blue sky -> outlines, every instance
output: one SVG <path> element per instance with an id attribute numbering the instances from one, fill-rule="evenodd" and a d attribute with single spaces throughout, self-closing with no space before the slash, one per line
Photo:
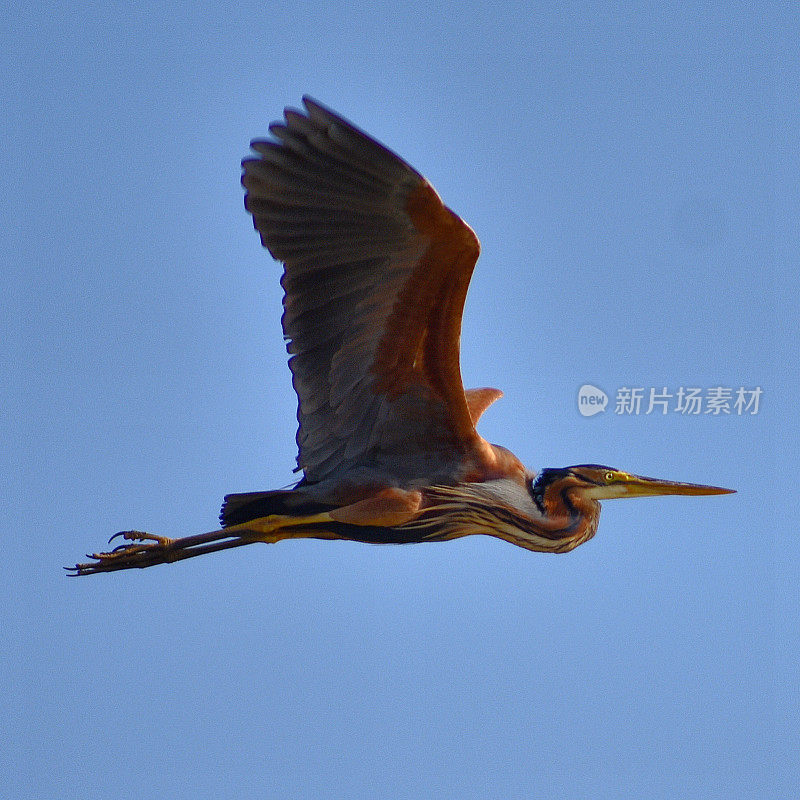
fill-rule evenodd
<path id="1" fill-rule="evenodd" d="M 798 289 L 797 184 L 798 17 L 790 4 L 689 3 L 575 4 L 436 4 L 408 10 L 379 2 L 360 8 L 334 3 L 38 4 L 8 11 L 0 38 L 2 169 L 0 252 L 8 308 L 0 324 L 4 413 L 0 418 L 4 559 L 0 765 L 9 797 L 264 798 L 788 797 L 797 789 L 797 540 L 795 534 Z M 249 547 L 165 567 L 67 581 L 60 569 L 127 527 L 176 536 L 212 530 L 224 493 L 285 486 L 293 480 L 295 407 L 280 329 L 280 269 L 261 248 L 242 205 L 238 166 L 249 144 L 305 92 L 334 108 L 408 159 L 475 229 L 484 247 L 467 301 L 461 348 L 465 384 L 500 386 L 507 394 L 481 421 L 481 433 L 535 467 L 596 461 L 647 475 L 732 486 L 736 496 L 606 502 L 596 538 L 565 557 L 529 553 L 488 537 L 397 548 L 311 541 Z M 614 414 L 620 388 L 762 388 L 758 414 Z M 577 413 L 577 389 L 590 382 L 611 397 L 607 411 L 587 419 Z"/>

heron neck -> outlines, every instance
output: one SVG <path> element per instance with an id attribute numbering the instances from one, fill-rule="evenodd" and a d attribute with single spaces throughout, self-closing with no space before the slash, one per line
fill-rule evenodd
<path id="1" fill-rule="evenodd" d="M 565 538 L 577 540 L 575 546 L 594 535 L 599 520 L 600 506 L 598 501 L 584 497 L 581 492 L 573 487 L 560 487 L 555 484 L 547 487 L 543 497 L 544 514 L 542 516 L 542 528 L 550 533 L 561 533 L 566 534 Z"/>

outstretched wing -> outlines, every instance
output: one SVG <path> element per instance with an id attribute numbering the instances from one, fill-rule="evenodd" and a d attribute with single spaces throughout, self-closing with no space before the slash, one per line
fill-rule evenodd
<path id="1" fill-rule="evenodd" d="M 431 185 L 404 161 L 331 111 L 304 97 L 305 113 L 286 109 L 285 122 L 269 126 L 274 139 L 250 143 L 257 156 L 243 160 L 245 203 L 264 246 L 285 265 L 282 285 L 285 291 L 283 325 L 298 400 L 298 463 L 311 483 L 363 466 L 382 469 L 388 477 L 412 478 L 447 470 L 445 453 L 465 455 L 478 440 L 473 419 L 487 404 L 486 397 L 465 393 L 460 374 L 459 345 L 462 311 L 471 274 L 479 253 L 479 242 L 471 229 L 443 204 Z"/>

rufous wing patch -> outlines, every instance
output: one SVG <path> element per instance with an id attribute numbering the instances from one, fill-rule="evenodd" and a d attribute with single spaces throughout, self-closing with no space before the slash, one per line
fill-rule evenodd
<path id="1" fill-rule="evenodd" d="M 374 495 L 358 502 L 330 511 L 330 518 L 338 522 L 356 525 L 367 526 L 392 527 L 400 525 L 413 519 L 418 515 L 422 501 L 422 494 L 418 491 L 407 491 L 397 488 L 385 488 Z"/>

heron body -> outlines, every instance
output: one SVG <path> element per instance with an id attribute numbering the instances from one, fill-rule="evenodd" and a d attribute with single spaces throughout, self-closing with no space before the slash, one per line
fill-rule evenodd
<path id="1" fill-rule="evenodd" d="M 251 142 L 255 155 L 242 161 L 245 204 L 264 245 L 283 266 L 284 311 L 282 321 L 298 403 L 297 464 L 304 477 L 293 489 L 228 495 L 222 507 L 220 531 L 174 539 L 133 531 L 118 533 L 124 543 L 70 569 L 76 575 L 166 563 L 240 545 L 292 538 L 344 539 L 372 543 L 405 543 L 446 540 L 473 534 L 490 534 L 531 550 L 563 553 L 590 539 L 597 529 L 601 500 L 635 495 L 727 493 L 726 489 L 645 478 L 595 464 L 531 472 L 512 453 L 483 439 L 475 429 L 481 414 L 503 394 L 494 388 L 463 389 L 459 353 L 462 314 L 470 278 L 479 254 L 479 241 L 468 225 L 444 205 L 430 184 L 402 159 L 328 109 L 304 97 L 304 112 L 286 109 L 284 122 L 271 125 L 272 139 Z"/>

